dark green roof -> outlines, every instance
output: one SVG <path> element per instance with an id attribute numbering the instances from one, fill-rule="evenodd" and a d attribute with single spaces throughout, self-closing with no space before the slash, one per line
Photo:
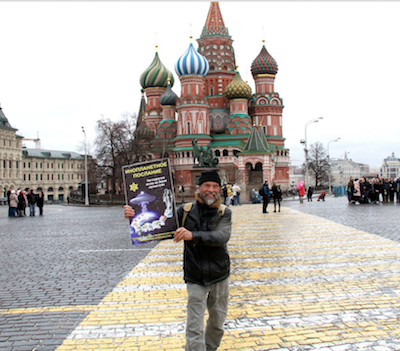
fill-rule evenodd
<path id="1" fill-rule="evenodd" d="M 243 152 L 246 153 L 270 153 L 274 151 L 276 146 L 272 144 L 268 144 L 266 137 L 262 129 L 255 126 L 254 126 L 246 144 Z"/>
<path id="2" fill-rule="evenodd" d="M 242 140 L 223 140 L 217 141 L 215 140 L 210 143 L 211 148 L 212 147 L 217 147 L 234 146 L 238 147 L 242 149 L 245 147 L 245 142 Z"/>

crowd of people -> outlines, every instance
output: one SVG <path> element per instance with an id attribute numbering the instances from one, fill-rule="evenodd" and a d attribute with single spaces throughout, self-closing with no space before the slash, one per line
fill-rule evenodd
<path id="1" fill-rule="evenodd" d="M 21 189 L 14 190 L 12 186 L 7 193 L 7 200 L 9 208 L 8 215 L 10 217 L 23 217 L 27 216 L 26 212 L 26 208 L 29 208 L 29 216 L 35 216 L 36 205 L 39 209 L 39 215 L 43 215 L 44 197 L 43 191 L 41 191 L 37 194 L 34 193 L 33 189 L 26 188 L 25 190 Z"/>
<path id="2" fill-rule="evenodd" d="M 221 188 L 224 200 L 225 201 L 223 203 L 227 206 L 231 205 L 235 206 L 237 205 L 241 206 L 240 194 L 241 190 L 241 189 L 237 183 L 231 184 L 227 183 L 229 184 L 223 184 Z"/>
<path id="3" fill-rule="evenodd" d="M 374 178 L 361 177 L 360 179 L 353 179 L 351 176 L 347 187 L 348 201 L 353 204 L 380 203 L 380 202 L 389 203 L 400 202 L 400 178 L 396 179 L 396 180 L 392 178 L 388 179 L 379 178 L 378 176 Z"/>

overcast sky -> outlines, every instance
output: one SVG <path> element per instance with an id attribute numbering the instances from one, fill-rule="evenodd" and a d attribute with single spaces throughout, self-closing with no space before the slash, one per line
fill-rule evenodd
<path id="1" fill-rule="evenodd" d="M 88 141 L 92 143 L 96 135 L 95 124 L 103 116 L 117 121 L 123 113 L 136 113 L 141 99 L 139 76 L 153 61 L 156 43 L 161 61 L 175 76 L 174 92 L 180 94 L 179 80 L 174 70 L 175 63 L 188 47 L 191 30 L 195 40 L 199 38 L 208 13 L 210 2 L 15 2 L 0 2 L 0 104 L 11 125 L 25 138 L 36 138 L 39 132 L 42 148 L 66 151 L 77 151 L 84 138 L 81 127 L 85 126 Z M 400 2 L 220 2 L 223 19 L 232 37 L 237 61 L 242 78 L 248 81 L 254 91 L 254 82 L 250 72 L 251 63 L 260 52 L 263 38 L 267 49 L 277 62 L 279 68 L 275 81 L 275 89 L 284 100 L 283 131 L 293 164 L 304 162 L 304 153 L 299 139 L 304 139 L 306 121 L 323 116 L 323 120 L 307 127 L 307 145 L 320 141 L 326 148 L 329 141 L 340 137 L 341 141 L 329 143 L 330 158 L 343 158 L 345 152 L 355 161 L 379 168 L 383 159 L 393 152 L 400 158 L 399 134 L 400 130 L 399 95 L 400 69 L 399 20 Z M 26 142 L 27 147 L 34 147 L 34 143 Z"/>

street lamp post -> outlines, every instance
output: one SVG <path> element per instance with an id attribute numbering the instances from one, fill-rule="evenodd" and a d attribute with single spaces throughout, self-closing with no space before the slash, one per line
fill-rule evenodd
<path id="1" fill-rule="evenodd" d="M 84 128 L 82 125 L 82 130 L 84 134 L 85 139 L 84 143 L 85 145 L 85 206 L 89 206 L 88 186 L 88 175 L 87 158 L 87 148 L 86 137 L 86 133 Z"/>
<path id="2" fill-rule="evenodd" d="M 308 125 L 313 123 L 317 123 L 318 121 L 323 119 L 323 117 L 318 117 L 318 118 L 310 120 L 305 124 L 305 136 L 304 143 L 305 159 L 305 189 L 307 189 L 309 185 L 308 162 L 308 158 L 307 139 L 307 127 Z M 303 144 L 303 141 L 301 141 L 302 142 Z"/>
<path id="3" fill-rule="evenodd" d="M 334 139 L 329 141 L 327 145 L 327 149 L 328 163 L 329 168 L 328 170 L 328 174 L 329 184 L 328 182 L 329 188 L 329 194 L 332 194 L 331 189 L 331 182 L 330 165 L 330 161 L 329 148 L 329 144 L 332 142 L 336 142 L 341 139 L 339 138 L 341 137 Z"/>

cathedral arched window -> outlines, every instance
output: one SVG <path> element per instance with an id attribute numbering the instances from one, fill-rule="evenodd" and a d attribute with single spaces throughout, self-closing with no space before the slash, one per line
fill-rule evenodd
<path id="1" fill-rule="evenodd" d="M 229 150 L 225 149 L 223 151 L 223 156 L 228 156 L 228 151 Z"/>
<path id="2" fill-rule="evenodd" d="M 220 155 L 220 150 L 215 150 L 215 156 L 219 157 Z"/>

